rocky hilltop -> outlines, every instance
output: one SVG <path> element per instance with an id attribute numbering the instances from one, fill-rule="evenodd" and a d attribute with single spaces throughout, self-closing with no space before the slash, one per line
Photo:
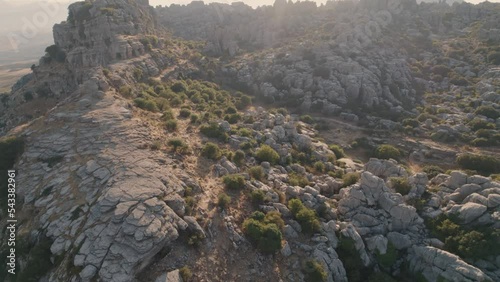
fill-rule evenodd
<path id="1" fill-rule="evenodd" d="M 321 6 L 308 2 L 277 1 L 274 5 L 254 9 L 242 3 L 227 4 L 194 2 L 186 6 L 150 7 L 148 1 L 94 0 L 71 4 L 67 20 L 54 26 L 54 41 L 29 75 L 22 78 L 0 100 L 0 170 L 16 169 L 17 205 L 17 276 L 9 275 L 5 266 L 0 267 L 0 281 L 485 281 L 500 281 L 500 150 L 500 90 L 499 4 L 421 3 L 414 1 L 334 1 Z M 2 191 L 0 209 L 2 230 L 6 231 L 7 195 Z M 3 256 L 9 252 L 4 231 L 0 250 Z M 2 172 L 0 189 L 5 192 L 7 180 Z"/>

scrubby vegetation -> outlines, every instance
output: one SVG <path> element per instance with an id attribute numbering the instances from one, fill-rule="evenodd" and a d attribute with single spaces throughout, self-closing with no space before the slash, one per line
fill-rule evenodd
<path id="1" fill-rule="evenodd" d="M 408 179 L 403 177 L 392 177 L 394 178 L 390 178 L 389 180 L 393 189 L 398 193 L 399 193 L 404 196 L 408 194 L 412 188 L 408 181 Z"/>
<path id="2" fill-rule="evenodd" d="M 232 174 L 234 175 L 228 175 L 223 177 L 223 184 L 224 182 L 226 188 L 232 190 L 238 190 L 244 188 L 245 184 L 245 179 L 242 175 L 236 174 Z"/>
<path id="3" fill-rule="evenodd" d="M 218 145 L 214 143 L 210 143 L 210 142 L 206 144 L 205 145 L 202 150 L 202 156 L 206 157 L 206 158 L 214 160 L 218 160 L 222 155 L 221 151 Z"/>
<path id="4" fill-rule="evenodd" d="M 444 248 L 448 251 L 457 254 L 463 258 L 472 259 L 485 258 L 489 256 L 495 256 L 499 255 L 498 250 L 500 250 L 500 230 L 488 227 L 474 228 L 465 226 L 460 224 L 460 220 L 458 218 L 442 215 L 434 219 L 429 219 L 425 222 L 432 234 L 445 243 Z"/>
<path id="5" fill-rule="evenodd" d="M 307 233 L 311 233 L 319 231 L 320 227 L 320 222 L 318 217 L 315 211 L 304 206 L 304 204 L 298 199 L 292 199 L 288 202 L 288 206 L 292 214 L 295 218 L 300 224 L 303 232 Z"/>
<path id="6" fill-rule="evenodd" d="M 315 260 L 307 260 L 304 265 L 303 268 L 306 275 L 305 280 L 305 281 L 310 282 L 326 282 L 327 280 L 327 273 L 319 262 Z"/>
<path id="7" fill-rule="evenodd" d="M 274 164 L 278 163 L 280 159 L 279 155 L 274 149 L 267 145 L 262 145 L 257 151 L 255 154 L 256 159 L 261 162 L 269 162 L 270 164 Z"/>
<path id="8" fill-rule="evenodd" d="M 458 156 L 456 161 L 459 166 L 464 169 L 474 170 L 480 172 L 484 174 L 489 174 L 496 173 L 500 172 L 500 160 L 492 156 L 479 155 L 469 154 L 463 154 Z"/>
<path id="9" fill-rule="evenodd" d="M 252 216 L 244 221 L 243 226 L 243 231 L 248 238 L 254 243 L 261 252 L 271 254 L 276 252 L 281 249 L 282 234 L 279 227 L 275 222 L 278 215 L 281 220 L 281 215 L 274 213 L 273 214 L 269 213 L 266 215 L 260 212 L 255 212 Z"/>
<path id="10" fill-rule="evenodd" d="M 392 159 L 399 160 L 401 156 L 401 154 L 399 150 L 395 147 L 391 145 L 384 144 L 377 147 L 374 153 L 374 154 L 376 158 L 385 159 Z"/>

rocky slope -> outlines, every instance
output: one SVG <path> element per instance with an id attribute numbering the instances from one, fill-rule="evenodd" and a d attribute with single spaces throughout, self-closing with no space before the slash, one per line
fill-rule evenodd
<path id="1" fill-rule="evenodd" d="M 193 4 L 152 9 L 146 1 L 95 0 L 71 4 L 67 21 L 54 26 L 54 41 L 31 74 L 21 79 L 10 94 L 2 96 L 0 107 L 2 120 L 0 146 L 6 153 L 0 163 L 1 169 L 17 168 L 19 274 L 14 278 L 0 268 L 0 280 L 15 281 L 500 281 L 500 199 L 498 135 L 499 118 L 498 79 L 498 6 L 494 4 L 419 4 L 406 0 L 393 7 L 384 1 L 336 2 L 319 7 L 313 4 L 277 1 L 274 6 L 252 9 L 242 4 Z M 462 152 L 483 153 L 482 157 L 458 156 Z M 271 109 L 270 104 L 287 106 L 291 109 Z M 2 228 L 6 224 L 2 205 Z M 375 20 L 380 30 L 371 30 Z"/>

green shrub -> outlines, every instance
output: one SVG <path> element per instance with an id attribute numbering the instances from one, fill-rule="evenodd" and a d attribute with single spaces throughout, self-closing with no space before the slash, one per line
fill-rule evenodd
<path id="1" fill-rule="evenodd" d="M 384 254 L 380 254 L 377 249 L 376 257 L 379 264 L 384 267 L 387 268 L 391 267 L 395 263 L 398 258 L 398 252 L 394 246 L 391 242 L 388 242 L 387 247 L 386 253 Z"/>
<path id="2" fill-rule="evenodd" d="M 430 119 L 434 122 L 438 122 L 439 120 L 440 119 L 436 116 L 431 114 L 426 113 L 422 113 L 417 117 L 417 121 L 421 122 L 425 122 L 426 120 Z"/>
<path id="3" fill-rule="evenodd" d="M 233 162 L 238 166 L 242 166 L 244 164 L 245 160 L 245 153 L 241 150 L 237 150 L 234 155 L 232 159 Z"/>
<path id="4" fill-rule="evenodd" d="M 290 210 L 293 216 L 296 216 L 300 210 L 304 209 L 305 207 L 301 201 L 299 200 L 301 199 L 291 199 L 288 203 L 288 207 Z"/>
<path id="5" fill-rule="evenodd" d="M 190 117 L 191 113 L 192 112 L 188 109 L 182 108 L 184 109 L 181 109 L 179 113 L 179 117 L 183 118 L 187 118 Z"/>
<path id="6" fill-rule="evenodd" d="M 475 170 L 487 174 L 492 173 L 496 173 L 500 172 L 500 160 L 492 156 L 480 155 L 467 154 L 463 154 L 458 156 L 456 161 L 461 168 L 466 169 Z"/>
<path id="7" fill-rule="evenodd" d="M 488 257 L 498 255 L 498 251 L 500 248 L 500 230 L 489 227 L 476 227 L 473 229 L 467 226 L 458 224 L 458 219 L 454 217 L 450 217 L 443 214 L 433 219 L 426 220 L 426 225 L 430 230 L 432 235 L 436 237 L 445 243 L 444 249 L 450 252 L 457 254 L 461 257 L 467 259 L 484 259 Z"/>
<path id="8" fill-rule="evenodd" d="M 315 163 L 314 164 L 314 170 L 318 173 L 323 173 L 325 170 L 325 166 L 323 162 L 319 161 Z"/>
<path id="9" fill-rule="evenodd" d="M 285 224 L 285 223 L 280 212 L 276 211 L 271 211 L 267 213 L 264 218 L 264 222 L 267 224 L 274 224 L 281 230 L 284 228 Z"/>
<path id="10" fill-rule="evenodd" d="M 341 158 L 345 157 L 345 153 L 343 149 L 338 145 L 333 144 L 329 146 L 329 148 L 335 155 L 337 159 L 341 159 Z"/>
<path id="11" fill-rule="evenodd" d="M 400 151 L 392 145 L 385 144 L 377 147 L 375 151 L 375 157 L 376 157 L 380 159 L 393 159 L 398 160 L 401 156 Z"/>
<path id="12" fill-rule="evenodd" d="M 148 100 L 141 98 L 137 98 L 133 100 L 136 106 L 142 109 L 153 112 L 157 112 L 158 110 L 156 103 L 154 101 Z"/>
<path id="13" fill-rule="evenodd" d="M 225 193 L 222 193 L 218 195 L 218 206 L 224 209 L 228 207 L 231 201 L 231 197 Z"/>
<path id="14" fill-rule="evenodd" d="M 405 126 L 409 126 L 413 128 L 415 128 L 419 126 L 420 124 L 418 120 L 414 119 L 410 119 L 408 118 L 409 119 L 405 119 L 402 121 L 402 125 Z"/>
<path id="15" fill-rule="evenodd" d="M 206 158 L 214 160 L 218 160 L 222 155 L 221 151 L 218 146 L 219 145 L 209 142 L 202 148 L 202 156 L 206 157 Z"/>
<path id="16" fill-rule="evenodd" d="M 191 279 L 193 275 L 192 272 L 188 266 L 183 266 L 183 267 L 179 269 L 179 273 L 182 278 L 182 280 L 183 282 L 187 282 Z"/>
<path id="17" fill-rule="evenodd" d="M 315 260 L 307 260 L 304 265 L 303 269 L 305 274 L 305 281 L 308 282 L 326 282 L 327 280 L 327 273 L 319 262 Z"/>
<path id="18" fill-rule="evenodd" d="M 178 127 L 178 124 L 176 120 L 174 119 L 170 119 L 172 120 L 169 120 L 165 122 L 165 126 L 168 131 L 176 131 Z"/>
<path id="19" fill-rule="evenodd" d="M 346 187 L 357 183 L 360 177 L 360 174 L 355 172 L 351 172 L 344 175 L 342 179 L 343 179 L 343 187 Z"/>
<path id="20" fill-rule="evenodd" d="M 228 136 L 224 131 L 218 124 L 214 122 L 215 123 L 211 123 L 208 125 L 202 125 L 200 128 L 200 132 L 204 135 L 211 138 L 216 138 L 222 141 L 226 141 L 229 137 Z"/>
<path id="21" fill-rule="evenodd" d="M 250 175 L 252 177 L 257 180 L 262 181 L 264 178 L 265 174 L 264 169 L 260 166 L 252 166 L 248 171 L 248 172 Z"/>
<path id="22" fill-rule="evenodd" d="M 250 195 L 251 200 L 253 204 L 258 206 L 259 205 L 263 204 L 266 196 L 265 192 L 261 190 L 253 190 Z"/>
<path id="23" fill-rule="evenodd" d="M 336 169 L 338 170 L 328 172 L 328 175 L 334 178 L 338 178 L 337 179 L 345 177 L 344 176 L 344 171 L 341 169 Z"/>
<path id="24" fill-rule="evenodd" d="M 239 128 L 238 134 L 243 137 L 252 137 L 253 133 L 252 130 L 245 128 L 241 128 L 240 130 Z"/>
<path id="25" fill-rule="evenodd" d="M 492 119 L 498 119 L 496 118 L 500 117 L 500 111 L 491 106 L 481 106 L 477 108 L 475 112 L 476 115 L 482 115 Z"/>
<path id="26" fill-rule="evenodd" d="M 185 92 L 187 89 L 187 87 L 185 83 L 183 82 L 176 82 L 170 87 L 173 92 L 178 93 Z"/>
<path id="27" fill-rule="evenodd" d="M 173 111 L 170 109 L 166 110 L 165 110 L 162 115 L 161 119 L 164 121 L 166 121 L 170 120 L 175 119 Z"/>
<path id="28" fill-rule="evenodd" d="M 224 182 L 226 188 L 232 190 L 236 190 L 244 188 L 245 184 L 245 179 L 242 175 L 236 174 L 232 174 L 234 175 L 227 175 L 223 177 L 223 184 Z"/>
<path id="29" fill-rule="evenodd" d="M 311 233 L 319 231 L 321 226 L 319 220 L 315 211 L 311 209 L 305 208 L 297 212 L 296 219 L 300 224 L 304 233 Z"/>
<path id="30" fill-rule="evenodd" d="M 274 149 L 267 145 L 262 145 L 257 151 L 255 155 L 257 160 L 261 162 L 268 162 L 272 164 L 276 164 L 279 160 L 280 159 L 279 155 Z"/>
<path id="31" fill-rule="evenodd" d="M 389 179 L 393 188 L 394 188 L 397 193 L 399 193 L 404 196 L 408 194 L 412 188 L 407 179 L 403 177 L 393 177 Z"/>
<path id="32" fill-rule="evenodd" d="M 494 124 L 478 118 L 474 118 L 473 120 L 468 123 L 468 124 L 471 128 L 473 131 L 477 131 L 481 129 L 495 129 L 495 124 Z"/>
<path id="33" fill-rule="evenodd" d="M 182 139 L 178 138 L 172 138 L 174 139 L 170 139 L 167 143 L 170 147 L 172 147 L 173 152 L 184 151 L 187 149 L 188 145 Z"/>
<path id="34" fill-rule="evenodd" d="M 190 119 L 190 123 L 193 124 L 197 124 L 200 119 L 200 116 L 197 114 L 191 114 Z"/>
<path id="35" fill-rule="evenodd" d="M 304 206 L 302 202 L 298 199 L 292 199 L 288 202 L 288 206 L 292 214 L 295 218 L 300 224 L 304 233 L 310 233 L 317 232 L 320 228 L 320 222 L 315 211 Z"/>
<path id="36" fill-rule="evenodd" d="M 299 117 L 300 121 L 301 121 L 308 124 L 312 124 L 314 123 L 314 119 L 309 115 L 302 115 L 301 117 L 300 115 L 300 119 Z"/>
<path id="37" fill-rule="evenodd" d="M 276 252 L 281 249 L 282 234 L 276 224 L 268 223 L 251 218 L 248 218 L 243 223 L 243 231 L 247 237 L 249 237 L 251 241 L 257 244 L 257 247 L 261 252 L 271 254 Z"/>
<path id="38" fill-rule="evenodd" d="M 306 176 L 300 175 L 294 172 L 288 175 L 288 183 L 292 186 L 297 186 L 304 187 L 310 184 L 310 183 Z"/>
<path id="39" fill-rule="evenodd" d="M 439 174 L 445 173 L 445 171 L 441 168 L 437 166 L 433 165 L 429 165 L 431 166 L 426 166 L 423 168 L 423 172 L 425 172 L 428 176 L 429 179 L 431 179 L 438 175 Z"/>

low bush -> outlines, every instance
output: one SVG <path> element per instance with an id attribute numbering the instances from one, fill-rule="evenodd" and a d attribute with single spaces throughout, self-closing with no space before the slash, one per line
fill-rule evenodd
<path id="1" fill-rule="evenodd" d="M 292 214 L 295 218 L 300 224 L 304 233 L 310 233 L 317 232 L 320 228 L 320 222 L 317 215 L 315 211 L 304 206 L 302 202 L 298 199 L 292 199 L 288 202 L 288 206 Z"/>
<path id="2" fill-rule="evenodd" d="M 313 233 L 319 231 L 321 226 L 317 215 L 315 211 L 311 209 L 305 208 L 297 212 L 296 219 L 300 224 L 304 233 Z"/>
<path id="3" fill-rule="evenodd" d="M 429 165 L 431 166 L 427 166 L 423 167 L 423 172 L 425 172 L 428 176 L 429 179 L 431 179 L 438 175 L 439 174 L 445 173 L 444 169 L 443 169 L 439 167 L 434 165 Z"/>
<path id="4" fill-rule="evenodd" d="M 238 190 L 244 188 L 245 184 L 245 178 L 241 175 L 237 174 L 233 174 L 231 175 L 227 175 L 223 177 L 223 184 L 224 182 L 226 188 L 232 190 Z"/>
<path id="5" fill-rule="evenodd" d="M 477 131 L 481 129 L 495 129 L 495 124 L 494 124 L 478 118 L 474 118 L 473 120 L 468 123 L 468 124 L 473 131 Z"/>
<path id="6" fill-rule="evenodd" d="M 209 142 L 202 148 L 202 156 L 212 160 L 218 160 L 222 155 L 221 151 L 217 144 L 216 144 Z"/>
<path id="7" fill-rule="evenodd" d="M 458 224 L 460 223 L 458 219 L 454 217 L 446 216 L 444 214 L 433 219 L 426 220 L 426 227 L 430 230 L 432 235 L 436 237 L 445 243 L 444 249 L 448 251 L 456 254 L 465 259 L 484 259 L 491 256 L 497 256 L 500 248 L 500 230 L 489 227 L 476 227 L 473 229 L 467 226 Z"/>
<path id="8" fill-rule="evenodd" d="M 339 159 L 345 157 L 345 153 L 343 149 L 338 145 L 333 144 L 329 146 L 329 148 L 335 155 L 337 159 Z"/>
<path id="9" fill-rule="evenodd" d="M 232 158 L 232 161 L 239 167 L 243 165 L 245 161 L 245 153 L 241 150 L 237 150 L 234 154 Z"/>
<path id="10" fill-rule="evenodd" d="M 319 161 L 315 163 L 314 164 L 314 169 L 317 173 L 321 173 L 325 172 L 325 166 L 323 162 Z"/>
<path id="11" fill-rule="evenodd" d="M 404 196 L 408 194 L 412 188 L 407 179 L 403 177 L 393 177 L 389 179 L 389 180 L 393 189 L 398 193 L 399 193 Z"/>
<path id="12" fill-rule="evenodd" d="M 302 115 L 301 117 L 300 115 L 300 119 L 299 117 L 300 121 L 301 121 L 308 124 L 312 124 L 314 123 L 314 119 L 309 115 Z"/>
<path id="13" fill-rule="evenodd" d="M 288 175 L 288 183 L 292 186 L 297 186 L 304 187 L 308 185 L 310 183 L 306 176 L 297 174 L 293 172 Z"/>
<path id="14" fill-rule="evenodd" d="M 393 159 L 398 160 L 401 156 L 401 154 L 399 150 L 395 147 L 391 145 L 385 144 L 377 147 L 374 154 L 376 158 L 383 159 Z"/>
<path id="15" fill-rule="evenodd" d="M 260 162 L 268 162 L 272 164 L 276 164 L 280 160 L 280 156 L 279 155 L 274 149 L 267 145 L 262 145 L 257 151 L 255 155 L 256 159 Z"/>
<path id="16" fill-rule="evenodd" d="M 248 171 L 248 172 L 250 175 L 252 177 L 257 180 L 262 181 L 264 178 L 265 174 L 264 169 L 260 166 L 252 166 Z"/>
<path id="17" fill-rule="evenodd" d="M 188 109 L 184 108 L 182 109 L 181 109 L 179 113 L 179 117 L 183 118 L 187 118 L 191 116 L 191 111 Z"/>
<path id="18" fill-rule="evenodd" d="M 494 119 L 498 119 L 496 118 L 500 117 L 500 111 L 491 106 L 481 106 L 477 108 L 475 112 L 476 115 L 482 115 L 488 118 Z"/>
<path id="19" fill-rule="evenodd" d="M 475 170 L 481 172 L 485 174 L 496 173 L 500 172 L 500 160 L 492 156 L 481 155 L 467 154 L 463 154 L 458 156 L 456 160 L 458 165 L 464 169 Z"/>
<path id="20" fill-rule="evenodd" d="M 187 87 L 185 83 L 183 82 L 175 82 L 170 88 L 173 92 L 178 93 L 185 92 L 187 89 Z"/>
<path id="21" fill-rule="evenodd" d="M 222 193 L 218 195 L 218 206 L 224 209 L 226 209 L 229 205 L 231 201 L 231 197 L 225 193 Z"/>
<path id="22" fill-rule="evenodd" d="M 168 131 L 172 131 L 172 132 L 177 130 L 178 126 L 178 124 L 176 120 L 174 119 L 172 119 L 165 122 L 165 127 Z"/>
<path id="23" fill-rule="evenodd" d="M 285 223 L 280 212 L 276 211 L 271 211 L 267 213 L 264 218 L 264 222 L 267 224 L 274 224 L 281 230 L 283 230 Z"/>
<path id="24" fill-rule="evenodd" d="M 305 278 L 304 278 L 306 282 L 326 282 L 328 277 L 327 273 L 323 267 L 318 261 L 309 259 L 311 260 L 306 261 L 303 267 L 303 270 L 305 274 Z"/>
<path id="25" fill-rule="evenodd" d="M 173 152 L 184 152 L 187 150 L 188 146 L 182 139 L 178 138 L 172 138 L 174 139 L 170 139 L 167 143 L 172 149 Z"/>
<path id="26" fill-rule="evenodd" d="M 357 183 L 360 177 L 360 174 L 355 172 L 345 174 L 342 178 L 343 182 L 343 187 L 346 187 Z"/>
<path id="27" fill-rule="evenodd" d="M 282 234 L 277 225 L 272 223 L 268 223 L 264 222 L 264 219 L 259 220 L 252 218 L 248 218 L 243 223 L 243 231 L 248 238 L 254 243 L 256 244 L 258 249 L 263 253 L 272 254 L 276 252 L 281 249 Z"/>
<path id="28" fill-rule="evenodd" d="M 230 124 L 234 124 L 238 123 L 241 119 L 242 118 L 240 114 L 236 113 L 234 114 L 229 114 L 224 116 L 224 120 L 230 123 Z"/>
<path id="29" fill-rule="evenodd" d="M 190 119 L 190 123 L 193 124 L 197 124 L 199 122 L 200 118 L 201 117 L 197 114 L 191 114 Z"/>
<path id="30" fill-rule="evenodd" d="M 217 123 L 214 122 L 207 125 L 202 125 L 200 128 L 200 132 L 204 135 L 211 138 L 216 138 L 220 140 L 225 142 L 230 137 L 224 131 Z"/>
<path id="31" fill-rule="evenodd" d="M 179 269 L 179 273 L 182 278 L 182 280 L 183 282 L 187 282 L 191 279 L 193 275 L 192 272 L 188 266 L 183 266 L 183 267 Z"/>
<path id="32" fill-rule="evenodd" d="M 409 119 L 405 119 L 402 121 L 402 125 L 405 126 L 409 126 L 413 128 L 415 128 L 419 126 L 420 124 L 418 120 L 414 119 L 410 119 L 408 118 Z"/>
<path id="33" fill-rule="evenodd" d="M 142 109 L 153 112 L 157 112 L 158 110 L 156 103 L 153 101 L 141 98 L 137 98 L 133 100 L 136 106 Z"/>
<path id="34" fill-rule="evenodd" d="M 253 204 L 257 206 L 263 204 L 265 200 L 265 196 L 266 196 L 264 191 L 260 190 L 253 190 L 250 195 L 251 200 Z"/>

